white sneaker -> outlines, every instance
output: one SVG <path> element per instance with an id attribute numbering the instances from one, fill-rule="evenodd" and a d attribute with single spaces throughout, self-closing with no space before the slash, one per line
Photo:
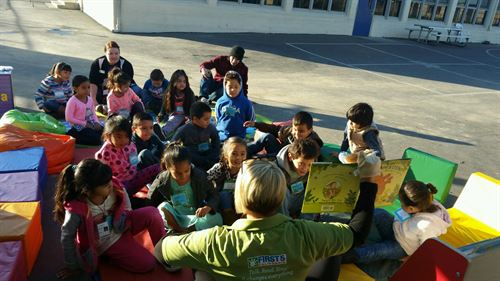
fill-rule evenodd
<path id="1" fill-rule="evenodd" d="M 209 105 L 210 105 L 210 102 L 207 98 L 203 97 L 200 99 L 200 101 Z"/>

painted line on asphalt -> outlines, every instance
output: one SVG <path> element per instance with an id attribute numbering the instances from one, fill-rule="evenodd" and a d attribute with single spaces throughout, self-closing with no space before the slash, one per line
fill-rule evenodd
<path id="1" fill-rule="evenodd" d="M 330 58 L 314 53 L 296 46 L 292 43 L 285 43 L 286 45 L 318 58 L 332 62 L 343 66 L 359 70 L 359 71 L 366 72 L 373 75 L 402 84 L 403 84 L 417 88 L 436 94 L 444 94 L 440 92 L 439 91 L 420 86 L 416 84 L 402 81 L 399 79 L 394 78 L 372 71 L 363 69 L 359 67 Z"/>

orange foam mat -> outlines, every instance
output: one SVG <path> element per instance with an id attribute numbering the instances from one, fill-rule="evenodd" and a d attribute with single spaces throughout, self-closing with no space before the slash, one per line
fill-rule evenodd
<path id="1" fill-rule="evenodd" d="M 45 152 L 48 162 L 48 174 L 56 174 L 62 171 L 73 159 L 75 144 L 75 139 L 69 136 L 24 130 L 15 126 L 7 124 L 0 125 L 0 152 L 14 150 L 31 147 L 42 146 L 45 148 Z"/>
<path id="2" fill-rule="evenodd" d="M 7 202 L 5 203 L 0 203 L 0 220 L 1 224 L 0 233 L 0 242 L 7 241 L 22 241 L 25 254 L 27 275 L 29 275 L 37 258 L 42 243 L 43 237 L 41 222 L 41 211 L 39 202 Z"/>
<path id="3" fill-rule="evenodd" d="M 105 261 L 99 263 L 99 269 L 101 281 L 113 281 L 117 280 L 124 281 L 190 281 L 194 280 L 192 270 L 184 267 L 180 272 L 172 273 L 165 271 L 162 266 L 158 264 L 153 271 L 146 273 L 132 273 L 120 268 Z M 135 236 L 135 240 L 141 244 L 152 253 L 154 250 L 154 246 L 147 231 L 143 231 Z"/>

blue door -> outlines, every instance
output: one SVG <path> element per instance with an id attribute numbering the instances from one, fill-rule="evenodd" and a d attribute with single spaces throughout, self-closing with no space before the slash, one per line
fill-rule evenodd
<path id="1" fill-rule="evenodd" d="M 358 5 L 354 26 L 352 34 L 354 36 L 369 36 L 372 20 L 373 14 L 373 10 L 375 6 L 376 0 L 359 0 Z"/>

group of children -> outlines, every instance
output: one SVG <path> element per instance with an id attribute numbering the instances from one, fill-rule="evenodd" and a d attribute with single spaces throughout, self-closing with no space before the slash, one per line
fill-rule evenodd
<path id="1" fill-rule="evenodd" d="M 245 159 L 256 157 L 275 158 L 278 166 L 284 173 L 287 187 L 285 199 L 279 212 L 290 217 L 309 219 L 300 214 L 310 167 L 318 159 L 323 142 L 313 128 L 313 118 L 309 113 L 301 111 L 295 114 L 290 125 L 281 126 L 256 122 L 253 105 L 244 94 L 241 75 L 234 71 L 227 71 L 223 84 L 223 95 L 215 105 L 216 125 L 211 122 L 212 110 L 208 104 L 197 100 L 190 87 L 187 74 L 182 70 L 175 70 L 169 82 L 158 69 L 153 70 L 139 98 L 130 88 L 131 77 L 116 67 L 108 75 L 107 120 L 103 125 L 97 117 L 95 108 L 89 94 L 90 83 L 87 77 L 79 75 L 74 77 L 70 88 L 69 81 L 71 66 L 58 62 L 37 92 L 37 103 L 40 108 L 59 119 L 63 111 L 65 118 L 72 126 L 68 133 L 77 139 L 77 143 L 97 145 L 103 143 L 94 160 L 84 160 L 77 165 L 68 166 L 61 175 L 57 187 L 55 217 L 62 225 L 62 237 L 66 266 L 59 276 L 65 278 L 83 269 L 93 272 L 98 255 L 109 256 L 116 264 L 130 271 L 141 272 L 148 271 L 155 262 L 146 250 L 129 250 L 138 248 L 131 236 L 147 228 L 154 243 L 166 232 L 184 233 L 224 224 L 230 225 L 239 218 L 234 206 L 234 184 Z M 374 217 L 374 226 L 386 224 L 380 231 L 384 238 L 380 243 L 360 246 L 347 253 L 344 261 L 369 262 L 379 259 L 399 259 L 411 254 L 425 239 L 443 234 L 450 223 L 446 210 L 432 197 L 435 187 L 418 182 L 403 185 L 399 195 L 404 211 L 410 215 L 399 221 L 386 212 Z M 357 103 L 346 112 L 347 124 L 338 158 L 343 163 L 358 163 L 358 154 L 370 151 L 383 160 L 385 156 L 378 129 L 373 121 L 373 108 L 365 103 Z M 254 127 L 263 133 L 253 143 L 245 141 L 247 127 Z M 148 199 L 131 204 L 129 199 L 147 185 Z M 56 83 L 59 88 L 46 91 Z M 373 254 L 382 251 L 389 254 Z"/>

